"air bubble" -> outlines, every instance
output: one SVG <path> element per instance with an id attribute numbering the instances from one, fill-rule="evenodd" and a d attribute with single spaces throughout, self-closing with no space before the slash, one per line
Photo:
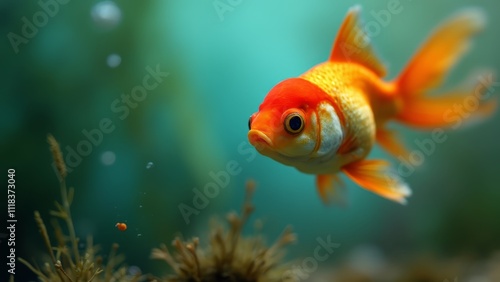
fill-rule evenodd
<path id="1" fill-rule="evenodd" d="M 100 27 L 107 29 L 111 29 L 117 26 L 121 21 L 122 14 L 120 9 L 114 2 L 110 1 L 103 1 L 94 5 L 91 11 L 92 18 L 96 24 Z"/>
<path id="2" fill-rule="evenodd" d="M 101 161 L 104 165 L 109 166 L 115 163 L 116 159 L 116 156 L 114 152 L 110 151 L 106 151 L 102 153 L 101 157 Z"/>
<path id="3" fill-rule="evenodd" d="M 108 56 L 106 60 L 107 64 L 110 68 L 114 68 L 118 67 L 121 63 L 121 57 L 117 54 L 113 53 Z"/>

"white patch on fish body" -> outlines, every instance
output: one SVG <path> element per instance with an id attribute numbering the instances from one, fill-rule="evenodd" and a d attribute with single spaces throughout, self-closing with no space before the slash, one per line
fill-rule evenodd
<path id="1" fill-rule="evenodd" d="M 316 153 L 319 156 L 329 155 L 333 152 L 337 152 L 337 151 L 341 145 L 344 138 L 343 129 L 342 125 L 338 116 L 333 106 L 328 103 L 324 102 L 319 105 L 317 110 L 321 129 L 320 134 L 320 139 L 321 141 L 318 149 Z"/>
<path id="2" fill-rule="evenodd" d="M 315 115 L 312 115 L 311 122 L 315 125 L 317 134 L 316 137 L 316 150 L 310 155 L 306 161 L 296 162 L 292 165 L 302 172 L 312 174 L 328 174 L 339 172 L 341 163 L 337 158 L 337 152 L 344 140 L 344 136 L 343 127 L 337 114 L 334 107 L 331 104 L 324 102 L 318 105 Z"/>

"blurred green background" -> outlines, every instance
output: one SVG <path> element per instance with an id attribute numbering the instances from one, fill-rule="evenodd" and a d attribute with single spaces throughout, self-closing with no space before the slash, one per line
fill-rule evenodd
<path id="1" fill-rule="evenodd" d="M 203 233 L 211 216 L 239 208 L 242 201 L 245 181 L 253 178 L 259 186 L 254 199 L 257 211 L 253 218 L 263 218 L 265 235 L 272 241 L 286 225 L 293 225 L 300 242 L 289 249 L 290 259 L 311 256 L 319 238 L 330 237 L 342 246 L 320 267 L 328 270 L 361 246 L 369 246 L 389 258 L 409 257 L 426 252 L 446 257 L 469 253 L 485 256 L 500 248 L 500 183 L 500 113 L 481 123 L 446 131 L 447 140 L 436 147 L 406 180 L 415 192 L 406 206 L 397 205 L 361 189 L 347 179 L 348 207 L 324 206 L 317 194 L 313 178 L 255 153 L 246 139 L 248 117 L 255 112 L 269 89 L 283 79 L 299 75 L 314 65 L 326 60 L 340 24 L 348 8 L 361 3 L 365 22 L 376 20 L 372 14 L 387 8 L 388 0 L 367 1 L 289 0 L 218 1 L 231 8 L 218 11 L 213 0 L 191 1 L 26 1 L 2 0 L 0 4 L 1 54 L 0 85 L 3 100 L 0 104 L 1 160 L 5 176 L 8 168 L 16 168 L 16 255 L 32 261 L 39 261 L 45 251 L 32 216 L 39 209 L 48 223 L 54 200 L 59 199 L 59 189 L 46 139 L 51 132 L 60 143 L 66 157 L 72 154 L 68 184 L 76 189 L 73 213 L 77 233 L 82 239 L 91 234 L 106 254 L 112 242 L 118 242 L 129 264 L 159 275 L 168 271 L 161 263 L 149 261 L 150 250 L 163 242 L 169 243 L 180 232 L 187 238 Z M 391 18 L 371 40 L 390 70 L 389 79 L 396 76 L 431 30 L 442 20 L 457 10 L 473 5 L 483 8 L 488 15 L 488 27 L 476 38 L 472 49 L 453 70 L 443 89 L 460 84 L 472 71 L 483 68 L 500 69 L 500 17 L 500 3 L 490 0 L 399 1 L 403 10 Z M 193 206 L 193 188 L 201 189 L 212 180 L 208 173 L 223 171 L 231 161 L 237 162 L 240 173 L 230 177 L 229 184 L 186 224 L 179 208 L 180 203 Z M 430 132 L 415 131 L 396 125 L 410 148 L 417 149 L 415 141 L 430 138 Z M 35 279 L 19 262 L 16 281 Z M 388 158 L 397 166 L 399 162 L 376 146 L 370 157 Z M 130 228 L 125 232 L 116 231 L 115 222 L 126 222 Z M 1 238 L 2 258 L 7 254 L 6 240 Z M 155 71 L 160 73 L 156 80 L 146 77 Z M 149 88 L 143 93 L 140 86 Z"/>

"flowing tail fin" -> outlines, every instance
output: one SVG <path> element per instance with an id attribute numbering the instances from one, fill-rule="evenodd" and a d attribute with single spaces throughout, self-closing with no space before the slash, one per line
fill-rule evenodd
<path id="1" fill-rule="evenodd" d="M 467 116 L 484 116 L 493 112 L 496 107 L 496 99 L 488 99 L 484 90 L 489 88 L 492 83 L 492 74 L 478 78 L 476 86 L 471 89 L 463 89 L 434 97 L 426 97 L 427 92 L 440 85 L 450 69 L 467 50 L 470 46 L 472 36 L 482 30 L 485 25 L 486 19 L 485 15 L 480 9 L 466 9 L 455 15 L 440 25 L 422 46 L 395 82 L 399 94 L 402 100 L 402 108 L 396 119 L 401 122 L 408 125 L 421 128 L 429 128 L 449 126 L 454 119 L 453 111 L 457 111 L 457 107 L 466 108 Z M 489 77 L 490 81 L 486 81 L 485 77 Z"/>

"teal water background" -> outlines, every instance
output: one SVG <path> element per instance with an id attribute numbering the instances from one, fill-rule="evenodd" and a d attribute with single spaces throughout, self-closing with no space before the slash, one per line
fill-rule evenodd
<path id="1" fill-rule="evenodd" d="M 149 250 L 181 233 L 187 238 L 205 233 L 210 218 L 241 207 L 246 180 L 254 179 L 258 185 L 254 200 L 256 211 L 253 219 L 263 218 L 265 235 L 272 241 L 287 225 L 293 225 L 300 242 L 288 250 L 291 258 L 310 257 L 320 238 L 329 238 L 342 245 L 319 267 L 330 268 L 359 248 L 367 245 L 388 257 L 409 256 L 427 251 L 444 257 L 470 252 L 485 256 L 500 248 L 500 225 L 498 221 L 500 193 L 500 116 L 498 112 L 486 121 L 445 131 L 446 141 L 435 144 L 431 153 L 424 153 L 416 144 L 432 137 L 431 132 L 411 130 L 395 124 L 409 148 L 424 154 L 423 162 L 404 178 L 414 190 L 407 206 L 398 205 L 361 189 L 346 178 L 347 207 L 323 206 L 314 186 L 314 178 L 255 153 L 246 139 L 248 117 L 256 110 L 270 88 L 283 79 L 296 76 L 327 59 L 335 36 L 347 10 L 355 4 L 362 4 L 364 21 L 380 28 L 372 37 L 373 45 L 390 70 L 388 79 L 395 77 L 426 37 L 438 23 L 460 9 L 472 6 L 483 8 L 488 16 L 487 28 L 475 39 L 471 49 L 453 70 L 441 90 L 446 91 L 463 82 L 471 72 L 486 68 L 500 70 L 500 17 L 500 3 L 492 1 L 399 1 L 400 12 L 392 15 L 388 23 L 377 21 L 374 14 L 387 9 L 389 1 L 263 1 L 220 1 L 232 9 L 218 13 L 213 1 L 114 1 L 122 17 L 102 19 L 91 13 L 98 1 L 72 1 L 58 5 L 58 10 L 24 42 L 14 47 L 8 34 L 23 35 L 24 16 L 31 22 L 35 14 L 44 10 L 37 2 L 4 1 L 0 4 L 2 41 L 0 122 L 2 169 L 16 168 L 17 256 L 36 261 L 44 251 L 32 214 L 39 209 L 47 221 L 55 199 L 59 199 L 58 185 L 45 137 L 51 132 L 60 143 L 66 156 L 79 149 L 85 153 L 71 159 L 68 183 L 76 188 L 73 212 L 77 234 L 84 239 L 90 233 L 106 253 L 112 241 L 119 243 L 129 265 L 137 265 L 146 272 L 165 273 L 162 263 L 149 262 Z M 234 172 L 229 181 L 206 206 L 187 218 L 181 212 L 182 204 L 193 207 L 194 188 L 201 190 L 214 179 L 209 174 L 227 171 L 228 164 Z M 134 103 L 123 102 L 121 94 L 130 95 L 154 69 L 169 75 L 157 76 L 156 83 Z M 401 163 L 376 146 L 369 157 L 389 159 L 398 168 Z M 112 54 L 120 55 L 119 66 L 109 67 L 106 59 Z M 127 222 L 129 229 L 123 233 L 114 229 L 115 222 Z M 102 132 L 102 138 L 90 139 L 82 132 Z M 26 267 L 19 265 L 20 277 L 28 277 Z"/>

